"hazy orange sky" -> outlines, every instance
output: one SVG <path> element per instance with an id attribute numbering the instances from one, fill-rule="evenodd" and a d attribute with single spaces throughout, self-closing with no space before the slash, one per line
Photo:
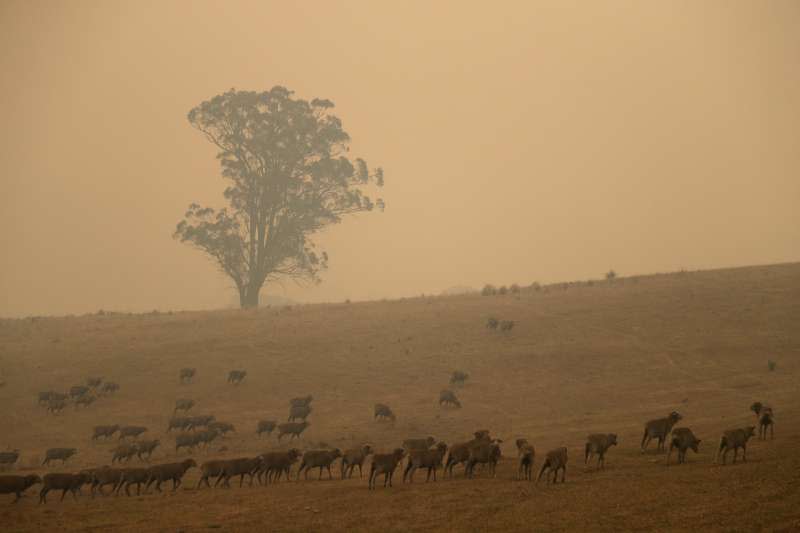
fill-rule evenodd
<path id="1" fill-rule="evenodd" d="M 221 206 L 223 185 L 212 147 L 185 119 L 196 104 L 230 88 L 260 90 L 283 84 L 302 98 L 331 98 L 352 139 L 352 152 L 386 169 L 386 212 L 362 214 L 326 231 L 318 240 L 331 254 L 330 268 L 318 287 L 267 286 L 261 297 L 276 293 L 304 301 L 357 300 L 438 292 L 451 286 L 598 278 L 610 268 L 626 274 L 800 260 L 800 3 L 795 1 L 531 2 L 385 2 L 0 1 L 0 243 L 0 316 L 77 313 L 106 309 L 130 311 L 227 307 L 239 300 L 231 285 L 202 254 L 171 239 L 172 231 L 191 201 Z"/>

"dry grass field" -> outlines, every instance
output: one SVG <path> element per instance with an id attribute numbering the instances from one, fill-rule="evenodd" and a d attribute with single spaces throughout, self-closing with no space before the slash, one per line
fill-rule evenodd
<path id="1" fill-rule="evenodd" d="M 22 455 L 13 473 L 73 471 L 109 463 L 115 441 L 91 443 L 91 428 L 99 424 L 138 424 L 163 441 L 151 463 L 175 461 L 174 438 L 165 432 L 176 398 L 195 399 L 194 414 L 208 413 L 234 424 L 238 431 L 191 455 L 200 463 L 211 458 L 253 455 L 279 447 L 275 437 L 255 437 L 255 422 L 266 417 L 285 421 L 290 397 L 313 394 L 311 425 L 295 445 L 306 450 L 326 445 L 344 448 L 366 441 L 387 452 L 407 438 L 431 435 L 450 444 L 467 440 L 476 429 L 486 428 L 505 441 L 496 479 L 479 470 L 474 480 L 466 480 L 460 467 L 455 479 L 426 484 L 420 471 L 414 483 L 368 492 L 366 479 L 307 481 L 228 489 L 195 489 L 199 470 L 189 470 L 184 487 L 175 493 L 89 498 L 86 489 L 77 502 L 52 493 L 48 505 L 38 505 L 37 485 L 15 506 L 9 494 L 0 501 L 1 531 L 332 531 L 641 530 L 800 531 L 800 264 L 646 276 L 498 296 L 457 296 L 258 310 L 0 320 L 0 448 L 20 448 Z M 689 453 L 687 464 L 667 467 L 653 445 L 645 455 L 638 450 L 644 422 L 675 410 L 702 440 L 699 454 Z M 713 464 L 721 431 L 755 423 L 748 406 L 756 399 L 774 406 L 777 420 L 774 441 L 751 440 L 746 464 L 724 466 Z M 514 439 L 525 436 L 537 447 L 536 472 L 546 450 L 563 445 L 570 449 L 566 484 L 517 482 Z M 39 390 L 65 390 L 94 374 L 119 383 L 121 391 L 81 410 L 71 406 L 55 416 L 36 405 Z M 608 453 L 604 472 L 583 465 L 583 440 L 591 432 L 618 432 L 620 443 Z M 464 408 L 439 408 L 438 395 L 456 368 L 472 376 L 458 393 Z M 79 453 L 64 466 L 40 467 L 45 449 L 76 446 Z M 395 424 L 371 420 L 375 401 L 393 406 L 398 418 Z M 484 326 L 489 316 L 516 321 L 512 332 L 491 331 Z M 198 368 L 194 384 L 179 385 L 178 371 L 187 365 Z M 226 384 L 228 370 L 243 368 L 249 373 L 241 386 Z M 777 361 L 777 369 L 768 371 L 767 360 Z"/>

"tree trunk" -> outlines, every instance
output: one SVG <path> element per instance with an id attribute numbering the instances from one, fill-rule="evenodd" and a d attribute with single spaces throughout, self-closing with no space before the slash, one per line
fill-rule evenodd
<path id="1" fill-rule="evenodd" d="M 246 286 L 242 292 L 240 289 L 240 304 L 242 309 L 246 309 L 257 308 L 259 305 L 259 296 L 261 285 L 249 284 L 251 285 Z"/>

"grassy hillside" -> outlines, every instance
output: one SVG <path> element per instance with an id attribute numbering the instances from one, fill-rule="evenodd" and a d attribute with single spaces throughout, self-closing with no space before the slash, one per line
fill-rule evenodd
<path id="1" fill-rule="evenodd" d="M 738 530 L 800 528 L 800 288 L 800 264 L 652 276 L 489 297 L 473 295 L 257 310 L 146 315 L 113 315 L 0 321 L 0 405 L 0 447 L 20 448 L 22 456 L 14 472 L 72 471 L 110 463 L 112 443 L 90 443 L 91 427 L 100 424 L 136 424 L 150 427 L 149 437 L 163 440 L 152 462 L 175 461 L 174 439 L 165 432 L 176 398 L 196 399 L 194 414 L 212 414 L 235 425 L 238 431 L 193 456 L 197 461 L 254 454 L 279 447 L 275 437 L 257 439 L 254 432 L 259 418 L 286 419 L 289 397 L 314 394 L 312 424 L 298 444 L 303 450 L 325 445 L 343 448 L 366 441 L 388 451 L 406 438 L 431 435 L 450 444 L 468 439 L 475 429 L 487 428 L 505 441 L 497 478 L 456 479 L 426 484 L 419 474 L 416 483 L 368 493 L 365 480 L 284 483 L 265 487 L 194 490 L 199 474 L 190 470 L 184 489 L 175 494 L 69 500 L 37 506 L 38 485 L 16 506 L 0 502 L 0 522 L 14 531 L 74 530 L 113 527 L 113 531 L 197 531 L 219 526 L 233 530 L 452 530 L 705 529 Z M 638 452 L 643 423 L 676 410 L 703 441 L 698 455 L 690 454 L 687 465 L 664 467 L 662 454 Z M 777 416 L 775 441 L 751 441 L 748 464 L 724 467 L 712 464 L 721 430 L 755 422 L 747 407 L 756 399 L 773 405 Z M 526 437 L 537 447 L 536 470 L 547 449 L 568 446 L 571 460 L 565 486 L 516 482 L 515 438 Z M 92 374 L 120 383 L 121 391 L 88 407 L 51 416 L 35 403 L 39 390 L 66 390 Z M 590 432 L 617 432 L 621 443 L 608 454 L 606 471 L 583 467 L 582 454 L 585 436 Z M 456 368 L 472 376 L 458 393 L 463 409 L 439 408 L 438 395 Z M 47 447 L 78 447 L 79 453 L 64 467 L 39 467 Z M 372 406 L 377 401 L 391 405 L 399 417 L 395 424 L 372 422 Z M 490 331 L 484 326 L 489 316 L 516 321 L 512 332 Z M 225 383 L 228 370 L 245 368 L 249 375 L 240 387 Z M 193 385 L 179 385 L 178 370 L 189 365 L 199 370 Z M 767 370 L 768 359 L 778 362 L 775 372 Z"/>

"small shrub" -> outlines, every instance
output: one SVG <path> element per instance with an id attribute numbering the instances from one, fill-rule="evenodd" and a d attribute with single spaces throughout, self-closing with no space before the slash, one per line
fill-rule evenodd
<path id="1" fill-rule="evenodd" d="M 768 362 L 768 367 L 769 371 L 773 371 L 776 369 L 777 365 L 778 364 L 774 361 L 770 360 Z"/>
<path id="2" fill-rule="evenodd" d="M 617 274 L 613 269 L 608 271 L 605 275 L 606 280 L 610 282 L 612 282 L 617 278 Z"/>
<path id="3" fill-rule="evenodd" d="M 542 287 L 541 286 L 539 282 L 534 282 L 531 284 L 531 288 L 536 291 L 540 291 Z"/>
<path id="4" fill-rule="evenodd" d="M 498 328 L 499 322 L 495 317 L 490 317 L 487 321 L 487 325 L 486 328 L 494 330 Z"/>
<path id="5" fill-rule="evenodd" d="M 500 330 L 505 332 L 507 331 L 511 331 L 515 325 L 514 321 L 502 321 L 500 325 Z"/>
<path id="6" fill-rule="evenodd" d="M 516 294 L 520 292 L 520 287 L 518 284 L 514 283 L 509 288 L 510 292 L 514 294 Z"/>
<path id="7" fill-rule="evenodd" d="M 484 296 L 488 296 L 495 295 L 497 294 L 497 290 L 493 285 L 489 284 L 488 284 L 483 287 L 481 294 Z"/>

